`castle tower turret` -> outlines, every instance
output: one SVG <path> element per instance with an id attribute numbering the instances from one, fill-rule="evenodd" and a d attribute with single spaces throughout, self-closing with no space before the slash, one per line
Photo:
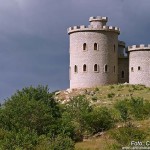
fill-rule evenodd
<path id="1" fill-rule="evenodd" d="M 97 16 L 99 17 L 90 17 L 89 19 L 90 25 L 94 27 L 98 26 L 102 27 L 105 26 L 108 20 L 108 18 L 106 17 L 101 17 Z"/>
<path id="2" fill-rule="evenodd" d="M 68 33 L 70 36 L 70 88 L 82 88 L 91 87 L 108 84 L 113 84 L 118 83 L 118 36 L 120 32 L 119 28 L 118 27 L 106 26 L 107 21 L 107 17 L 101 17 L 97 16 L 99 17 L 90 17 L 89 22 L 90 20 L 90 25 L 87 27 L 83 25 L 81 26 L 76 26 L 68 28 Z"/>
<path id="3" fill-rule="evenodd" d="M 138 46 L 136 45 L 130 46 L 128 47 L 129 57 L 129 83 L 132 84 L 142 84 L 148 86 L 150 86 L 150 45 L 144 45 L 142 44 Z"/>

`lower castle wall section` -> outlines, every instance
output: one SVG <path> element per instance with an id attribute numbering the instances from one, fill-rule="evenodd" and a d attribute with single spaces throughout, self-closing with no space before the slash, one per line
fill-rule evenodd
<path id="1" fill-rule="evenodd" d="M 99 32 L 78 32 L 71 34 L 70 35 L 70 88 L 82 88 L 91 87 L 109 84 L 113 84 L 118 83 L 118 55 L 117 51 L 118 47 L 118 37 L 117 33 L 101 31 Z M 97 43 L 99 49 L 95 50 L 94 51 L 94 43 Z M 98 66 L 98 71 L 94 71 L 94 65 L 97 64 Z M 83 50 L 83 44 L 86 43 L 86 50 Z M 83 67 L 84 63 L 86 66 L 86 71 L 83 71 Z M 105 71 L 105 67 L 107 64 L 107 71 Z M 77 68 L 75 73 L 75 64 Z"/>
<path id="2" fill-rule="evenodd" d="M 125 83 L 125 82 L 129 83 L 129 61 L 128 57 L 124 58 L 119 58 L 118 61 L 118 83 Z"/>
<path id="3" fill-rule="evenodd" d="M 129 56 L 129 83 L 132 84 L 142 84 L 148 86 L 150 86 L 150 51 L 145 51 L 139 50 L 141 51 L 130 51 Z"/>

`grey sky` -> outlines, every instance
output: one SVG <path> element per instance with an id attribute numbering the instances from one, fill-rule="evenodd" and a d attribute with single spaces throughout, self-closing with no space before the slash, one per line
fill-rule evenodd
<path id="1" fill-rule="evenodd" d="M 88 20 L 90 16 L 105 16 L 109 17 L 109 25 L 117 26 L 121 28 L 121 34 L 118 39 L 124 40 L 128 45 L 137 44 L 146 44 L 150 43 L 150 33 L 149 29 L 150 25 L 150 0 L 0 0 L 0 71 L 0 101 L 2 101 L 13 94 L 17 90 L 29 85 L 37 86 L 38 84 L 49 85 L 50 91 L 61 89 L 65 89 L 69 87 L 68 71 L 69 65 L 69 55 L 68 51 L 69 43 L 69 38 L 67 34 L 67 29 L 69 26 L 80 25 L 88 25 Z"/>

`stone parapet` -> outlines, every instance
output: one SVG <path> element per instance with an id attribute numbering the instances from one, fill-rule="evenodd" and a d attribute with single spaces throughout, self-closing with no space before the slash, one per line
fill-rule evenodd
<path id="1" fill-rule="evenodd" d="M 118 27 L 108 26 L 102 26 L 98 25 L 93 27 L 92 25 L 87 26 L 83 25 L 79 26 L 77 26 L 69 27 L 67 31 L 68 31 L 68 35 L 69 34 L 76 32 L 80 32 L 91 31 L 104 31 L 115 32 L 119 34 L 120 34 L 120 29 Z"/>
<path id="2" fill-rule="evenodd" d="M 136 45 L 128 46 L 128 50 L 129 52 L 132 51 L 138 51 L 141 50 L 139 51 L 144 50 L 148 50 L 149 52 L 150 48 L 150 44 L 147 45 L 141 44 L 140 45 Z"/>
<path id="3" fill-rule="evenodd" d="M 107 22 L 108 21 L 108 17 L 104 17 L 99 16 L 95 17 L 91 17 L 89 18 L 89 22 L 96 21 L 102 21 Z"/>

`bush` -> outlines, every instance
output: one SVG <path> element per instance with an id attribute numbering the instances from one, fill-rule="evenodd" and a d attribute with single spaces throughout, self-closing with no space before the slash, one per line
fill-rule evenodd
<path id="1" fill-rule="evenodd" d="M 5 150 L 5 149 L 10 150 L 14 150 L 18 149 L 19 150 L 28 149 L 32 149 L 36 146 L 38 137 L 37 133 L 34 131 L 30 131 L 29 129 L 25 128 L 18 131 L 19 132 L 12 131 L 8 131 L 1 129 L 0 136 L 0 149 Z"/>
<path id="2" fill-rule="evenodd" d="M 150 107 L 150 102 L 142 100 L 144 99 L 142 98 L 137 97 L 139 98 L 130 97 L 132 98 L 130 99 L 126 99 L 119 101 L 115 103 L 115 107 L 120 113 L 120 115 L 123 121 L 126 122 L 130 119 L 144 119 L 149 117 L 150 115 L 149 109 Z"/>
<path id="3" fill-rule="evenodd" d="M 94 90 L 94 92 L 98 92 L 99 90 L 99 88 L 97 86 Z"/>
<path id="4" fill-rule="evenodd" d="M 108 93 L 107 97 L 109 98 L 113 98 L 115 95 L 115 93 Z"/>
<path id="5" fill-rule="evenodd" d="M 92 112 L 87 115 L 85 119 L 86 119 L 86 122 L 87 124 L 90 128 L 93 133 L 96 133 L 104 130 L 111 129 L 109 128 L 113 127 L 114 123 L 114 120 L 112 116 L 111 117 L 111 112 L 107 109 L 109 108 L 103 107 L 98 107 L 96 108 L 92 111 Z"/>
<path id="6" fill-rule="evenodd" d="M 92 101 L 95 102 L 97 101 L 97 97 L 95 95 L 93 98 L 92 96 Z"/>
<path id="7" fill-rule="evenodd" d="M 129 108 L 127 100 L 125 99 L 126 100 L 119 101 L 115 104 L 115 108 L 118 110 L 119 110 L 121 118 L 125 123 L 129 120 Z"/>
<path id="8" fill-rule="evenodd" d="M 73 150 L 74 148 L 74 142 L 68 137 L 59 135 L 52 141 L 50 149 L 53 150 Z"/>
<path id="9" fill-rule="evenodd" d="M 148 117 L 149 117 L 150 113 L 149 111 L 150 105 L 150 103 L 148 102 L 144 102 L 143 98 L 137 97 L 139 98 L 134 98 L 132 97 L 130 101 L 131 112 L 136 119 L 144 119 Z"/>
<path id="10" fill-rule="evenodd" d="M 39 141 L 37 142 L 39 142 L 37 146 L 34 148 L 37 150 L 74 150 L 74 145 L 75 145 L 73 141 L 68 136 L 64 135 L 59 135 L 53 138 L 49 138 L 45 136 L 43 136 L 39 137 Z"/>
<path id="11" fill-rule="evenodd" d="M 129 125 L 131 126 L 124 126 L 126 127 L 119 128 L 114 131 L 113 131 L 110 133 L 112 137 L 113 138 L 117 141 L 119 145 L 124 146 L 130 145 L 130 142 L 134 140 L 135 141 L 144 141 L 142 140 L 146 139 L 147 134 L 143 131 L 138 129 L 139 128 Z"/>

